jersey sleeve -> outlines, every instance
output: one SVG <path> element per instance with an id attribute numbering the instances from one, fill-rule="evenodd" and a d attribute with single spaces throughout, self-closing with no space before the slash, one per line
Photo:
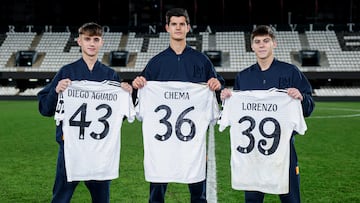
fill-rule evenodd
<path id="1" fill-rule="evenodd" d="M 59 126 L 61 121 L 64 120 L 65 115 L 64 112 L 64 104 L 63 93 L 59 93 L 58 96 L 58 98 L 55 112 L 54 119 L 56 123 L 57 126 Z"/>
<path id="2" fill-rule="evenodd" d="M 145 87 L 142 88 L 137 91 L 137 101 L 135 107 L 135 116 L 138 121 L 142 121 L 143 119 L 142 111 L 141 111 L 143 103 L 141 98 L 144 93 L 144 88 L 147 88 Z"/>
<path id="3" fill-rule="evenodd" d="M 124 99 L 122 101 L 122 113 L 127 119 L 129 123 L 132 123 L 135 119 L 136 114 L 133 102 L 132 101 L 132 97 L 130 93 L 122 89 L 122 94 L 124 95 Z"/>
<path id="4" fill-rule="evenodd" d="M 296 109 L 295 113 L 292 114 L 292 119 L 294 123 L 294 131 L 301 135 L 304 135 L 306 130 L 307 130 L 307 125 L 305 121 L 303 113 L 302 106 L 299 100 L 295 100 L 294 103 L 297 105 L 294 107 L 294 111 Z"/>
<path id="5" fill-rule="evenodd" d="M 212 97 L 212 109 L 214 109 L 210 112 L 212 112 L 211 120 L 211 124 L 214 125 L 215 125 L 218 120 L 220 116 L 220 113 L 219 104 L 218 104 L 216 96 L 214 92 L 210 92 L 213 94 Z"/>
<path id="6" fill-rule="evenodd" d="M 219 123 L 219 131 L 221 132 L 225 130 L 230 124 L 230 118 L 229 120 L 230 113 L 229 115 L 229 110 L 227 110 L 231 107 L 228 107 L 230 102 L 230 99 L 232 98 L 226 98 L 222 103 L 222 110 L 221 110 L 219 119 L 217 123 L 218 125 Z"/>
<path id="7" fill-rule="evenodd" d="M 132 123 L 135 119 L 136 114 L 134 105 L 132 101 L 132 97 L 130 93 L 129 95 L 128 100 L 129 109 L 127 117 L 128 122 Z"/>

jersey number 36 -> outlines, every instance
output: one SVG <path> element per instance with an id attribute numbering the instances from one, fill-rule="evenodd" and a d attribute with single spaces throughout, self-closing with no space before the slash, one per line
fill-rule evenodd
<path id="1" fill-rule="evenodd" d="M 193 110 L 194 110 L 194 106 L 192 106 L 186 109 L 177 117 L 175 125 L 175 133 L 178 139 L 185 142 L 193 139 L 196 133 L 196 129 L 195 124 L 191 119 L 185 118 L 184 118 L 186 114 Z M 161 110 L 165 110 L 166 114 L 163 118 L 159 120 L 159 122 L 165 125 L 167 130 L 166 131 L 163 135 L 157 134 L 155 135 L 155 139 L 159 140 L 160 141 L 164 141 L 170 138 L 173 131 L 173 127 L 171 123 L 167 120 L 171 117 L 172 111 L 170 107 L 166 105 L 159 105 L 154 111 L 154 112 L 158 112 Z M 181 128 L 184 123 L 188 123 L 190 127 L 190 132 L 186 135 L 185 136 L 181 130 Z"/>

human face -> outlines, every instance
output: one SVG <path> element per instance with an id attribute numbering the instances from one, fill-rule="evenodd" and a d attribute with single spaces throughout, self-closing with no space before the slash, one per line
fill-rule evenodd
<path id="1" fill-rule="evenodd" d="M 262 36 L 255 36 L 253 40 L 251 45 L 252 49 L 255 53 L 256 57 L 259 59 L 265 59 L 272 58 L 273 56 L 273 49 L 277 46 L 276 41 L 274 41 L 269 35 L 266 35 Z"/>
<path id="2" fill-rule="evenodd" d="M 88 55 L 86 56 L 92 57 L 97 56 L 98 53 L 103 44 L 103 42 L 102 37 L 98 36 L 90 36 L 85 34 L 81 34 L 78 38 L 77 40 L 78 44 L 81 48 L 83 55 Z"/>
<path id="3" fill-rule="evenodd" d="M 170 38 L 173 40 L 181 41 L 186 39 L 186 36 L 190 29 L 189 24 L 186 23 L 186 18 L 183 16 L 178 17 L 174 16 L 170 18 L 170 20 L 169 24 L 166 25 L 166 31 L 170 34 Z"/>

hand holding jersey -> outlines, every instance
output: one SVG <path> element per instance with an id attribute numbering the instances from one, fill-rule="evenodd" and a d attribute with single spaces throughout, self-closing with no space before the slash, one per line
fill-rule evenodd
<path id="1" fill-rule="evenodd" d="M 145 86 L 147 82 L 146 78 L 142 76 L 138 76 L 133 80 L 132 85 L 135 89 L 139 89 Z M 221 88 L 221 84 L 220 81 L 216 78 L 210 78 L 207 82 L 208 87 L 213 91 L 222 89 Z"/>
<path id="2" fill-rule="evenodd" d="M 288 95 L 295 99 L 299 99 L 301 102 L 303 99 L 303 97 L 300 91 L 296 88 L 287 88 L 286 91 Z M 230 97 L 232 94 L 231 95 L 231 90 L 226 88 L 225 88 L 221 91 L 220 98 L 222 100 L 223 100 Z"/>
<path id="3" fill-rule="evenodd" d="M 193 101 L 181 107 L 176 107 L 174 110 L 171 104 L 177 100 L 185 103 L 186 99 L 167 99 L 165 103 L 158 103 L 149 110 L 156 114 L 161 115 L 158 119 L 156 126 L 150 126 L 147 128 L 166 129 L 151 135 L 145 135 L 144 141 L 151 138 L 154 139 L 155 134 L 160 139 L 164 138 L 164 141 L 160 141 L 152 146 L 149 152 L 153 149 L 157 148 L 160 143 L 167 146 L 169 142 L 173 142 L 178 137 L 178 143 L 172 151 L 158 152 L 165 155 L 167 162 L 161 162 L 166 169 L 162 173 L 160 166 L 155 166 L 153 174 L 160 175 L 160 179 L 155 177 L 153 180 L 163 180 L 176 181 L 188 183 L 189 190 L 192 202 L 206 202 L 206 185 L 204 161 L 205 159 L 205 149 L 206 141 L 203 134 L 209 125 L 206 114 L 210 109 L 197 109 L 197 105 L 203 106 L 203 98 L 208 98 L 212 101 L 215 96 L 213 91 L 211 96 L 199 98 L 189 92 L 192 88 L 188 89 L 182 89 L 181 92 L 187 92 L 191 95 L 189 101 Z M 141 73 L 134 80 L 132 84 L 134 88 L 140 91 L 145 87 L 146 88 L 150 81 L 173 81 L 197 83 L 207 83 L 207 87 L 203 86 L 207 91 L 214 90 L 219 90 L 225 81 L 216 71 L 209 58 L 203 53 L 187 44 L 187 34 L 191 29 L 189 16 L 185 8 L 172 8 L 167 11 L 165 15 L 165 28 L 169 36 L 169 47 L 160 52 L 150 59 Z M 155 181 L 150 183 L 149 203 L 161 202 L 165 202 L 165 195 L 168 182 L 159 182 Z M 159 94 L 154 95 L 152 99 L 147 99 L 141 98 L 142 102 L 147 102 L 152 103 L 163 97 L 162 91 L 158 91 Z M 149 144 L 144 142 L 145 148 L 145 158 L 149 167 L 147 148 L 150 148 Z M 180 171 L 179 175 L 174 175 L 174 172 L 169 171 L 171 164 L 175 171 Z M 198 142 L 195 148 L 186 150 L 188 145 L 193 145 L 194 142 Z M 146 118 L 144 116 L 143 127 L 148 125 L 145 122 Z M 190 167 L 193 163 L 195 167 L 193 172 Z M 195 102 L 192 98 L 198 98 L 199 100 Z M 166 157 L 173 155 L 177 157 L 172 158 Z M 183 171 L 175 168 L 177 166 L 185 171 Z M 199 182 L 192 182 L 196 180 L 202 180 Z M 172 96 L 178 96 L 179 92 Z M 193 113 L 196 118 L 192 119 Z M 148 133 L 144 129 L 143 133 Z M 186 162 L 186 158 L 191 159 Z"/>
<path id="4" fill-rule="evenodd" d="M 136 107 L 137 117 L 142 123 L 144 147 L 144 159 L 145 177 L 148 182 L 166 182 L 193 183 L 201 181 L 205 179 L 206 157 L 206 134 L 208 126 L 211 122 L 215 122 L 218 117 L 219 111 L 215 93 L 209 89 L 206 85 L 197 84 L 188 82 L 169 82 L 147 81 L 146 85 L 138 91 L 138 96 L 139 102 Z"/>
<path id="5" fill-rule="evenodd" d="M 275 59 L 274 50 L 277 46 L 277 42 L 274 30 L 268 25 L 257 25 L 251 33 L 251 48 L 257 58 L 255 63 L 237 73 L 234 83 L 233 89 L 241 91 L 264 91 L 274 88 L 286 90 L 287 94 L 282 93 L 284 101 L 289 100 L 294 100 L 297 105 L 286 112 L 282 111 L 290 107 L 277 104 L 279 98 L 274 98 L 270 97 L 266 100 L 262 101 L 255 100 L 252 107 L 251 102 L 237 103 L 245 106 L 241 106 L 233 109 L 235 118 L 234 129 L 242 127 L 237 135 L 239 138 L 234 137 L 235 141 L 240 141 L 241 137 L 249 142 L 239 144 L 238 152 L 233 150 L 233 154 L 242 157 L 258 155 L 259 160 L 263 159 L 265 165 L 266 161 L 280 153 L 287 153 L 282 157 L 288 159 L 283 161 L 278 158 L 279 167 L 288 165 L 287 171 L 278 179 L 288 178 L 288 186 L 285 190 L 283 184 L 279 187 L 272 189 L 273 183 L 267 174 L 264 167 L 259 167 L 253 168 L 252 174 L 258 174 L 258 180 L 265 180 L 269 185 L 256 184 L 251 184 L 252 186 L 245 190 L 245 203 L 263 202 L 266 192 L 279 194 L 280 201 L 283 203 L 290 203 L 301 202 L 300 193 L 300 177 L 296 151 L 294 144 L 294 138 L 291 131 L 294 130 L 301 134 L 301 128 L 295 128 L 297 122 L 291 120 L 296 113 L 299 116 L 310 116 L 314 108 L 314 102 L 312 98 L 312 89 L 310 84 L 306 77 L 299 69 L 296 65 Z M 220 95 L 221 99 L 231 96 L 232 92 L 225 90 Z M 276 103 L 277 109 L 272 111 L 265 109 Z M 238 174 L 246 179 L 248 174 Z M 299 106 L 302 110 L 302 115 L 298 111 Z M 252 124 L 253 126 L 242 126 L 246 124 Z M 260 189 L 249 189 L 255 186 Z M 228 105 L 229 101 L 225 101 L 225 105 Z M 240 180 L 244 183 L 249 180 Z M 282 115 L 278 119 L 277 115 Z M 269 125 L 272 129 L 268 130 Z M 269 95 L 267 92 L 263 95 Z M 235 111 L 244 111 L 240 113 Z"/>
<path id="6" fill-rule="evenodd" d="M 218 122 L 220 131 L 222 131 L 230 125 L 231 152 L 231 173 L 232 187 L 237 190 L 260 191 L 265 193 L 278 194 L 285 194 L 289 192 L 289 165 L 290 147 L 289 143 L 294 131 L 302 135 L 304 134 L 307 128 L 304 118 L 300 101 L 289 96 L 285 93 L 286 91 L 253 90 L 251 91 L 237 91 L 229 92 L 232 96 L 225 99 L 223 106 L 223 110 L 221 114 L 221 118 Z"/>
<path id="7" fill-rule="evenodd" d="M 59 145 L 55 179 L 52 193 L 52 202 L 70 202 L 79 181 L 67 182 L 73 180 L 83 180 L 91 196 L 92 201 L 105 203 L 110 202 L 110 187 L 111 179 L 117 176 L 116 172 L 108 172 L 104 167 L 111 158 L 114 158 L 113 165 L 109 166 L 110 170 L 115 170 L 118 155 L 116 147 L 119 137 L 115 131 L 118 127 L 113 128 L 112 125 L 121 125 L 120 120 L 125 114 L 120 115 L 118 109 L 120 105 L 109 101 L 111 96 L 119 95 L 118 94 L 107 88 L 110 92 L 107 93 L 100 90 L 95 85 L 89 84 L 93 89 L 85 89 L 88 87 L 82 87 L 78 89 L 68 88 L 72 81 L 98 81 L 100 88 L 105 88 L 101 81 L 121 81 L 120 75 L 115 70 L 101 62 L 98 58 L 98 54 L 104 43 L 103 38 L 103 28 L 99 24 L 92 22 L 88 22 L 79 27 L 77 41 L 81 51 L 81 58 L 65 65 L 60 68 L 49 84 L 48 84 L 37 94 L 39 102 L 39 112 L 44 116 L 52 117 L 56 114 L 57 119 L 59 113 L 66 113 L 65 120 L 56 126 L 56 140 Z M 75 144 L 70 150 L 77 149 L 81 144 L 84 150 L 75 151 L 74 156 L 74 162 L 69 163 L 67 159 L 65 164 L 65 153 L 64 145 L 66 141 L 66 159 L 72 158 L 69 155 L 69 144 L 72 137 Z M 80 170 L 85 169 L 84 174 L 75 172 L 68 172 L 69 168 L 76 165 Z M 122 82 L 124 91 L 132 92 L 132 87 Z M 94 162 L 101 164 L 88 165 L 85 160 L 89 160 L 89 156 Z M 122 99 L 121 104 L 128 102 L 128 97 L 118 96 Z M 109 139 L 116 141 L 107 145 Z M 89 143 L 89 148 L 83 146 L 85 143 Z M 99 145 L 101 149 L 95 147 L 95 145 Z M 88 151 L 95 148 L 94 152 Z M 86 96 L 90 100 L 84 100 Z M 114 153 L 107 157 L 110 152 Z M 60 93 L 65 93 L 60 97 Z M 61 126 L 63 122 L 66 126 Z M 119 91 L 123 90 L 117 87 Z M 61 108 L 65 107 L 63 112 Z M 107 95 L 110 97 L 106 99 Z"/>
<path id="8" fill-rule="evenodd" d="M 59 96 L 56 112 L 54 118 L 59 125 L 62 120 L 62 125 L 64 141 L 65 164 L 67 177 L 67 181 L 98 180 L 108 180 L 117 178 L 119 174 L 121 131 L 122 121 L 125 116 L 131 123 L 134 119 L 135 113 L 131 95 L 120 87 L 120 83 L 113 81 L 96 82 L 94 81 L 73 81 Z"/>

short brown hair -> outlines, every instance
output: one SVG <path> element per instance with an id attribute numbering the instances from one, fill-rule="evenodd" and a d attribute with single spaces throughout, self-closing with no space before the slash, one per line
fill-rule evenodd
<path id="1" fill-rule="evenodd" d="M 88 22 L 90 23 L 86 23 L 81 26 L 78 30 L 79 35 L 84 34 L 86 34 L 90 36 L 101 36 L 103 35 L 103 31 L 101 26 L 99 24 L 92 22 Z"/>
<path id="2" fill-rule="evenodd" d="M 166 24 L 169 24 L 170 22 L 170 18 L 174 16 L 178 17 L 182 17 L 181 16 L 185 17 L 187 25 L 188 24 L 190 24 L 190 20 L 187 10 L 182 8 L 173 8 L 169 10 L 166 13 Z"/>
<path id="3" fill-rule="evenodd" d="M 257 36 L 261 36 L 268 35 L 274 40 L 276 39 L 275 34 L 273 30 L 270 26 L 266 25 L 260 25 L 256 27 L 253 31 L 251 35 L 251 40 L 252 40 Z"/>

